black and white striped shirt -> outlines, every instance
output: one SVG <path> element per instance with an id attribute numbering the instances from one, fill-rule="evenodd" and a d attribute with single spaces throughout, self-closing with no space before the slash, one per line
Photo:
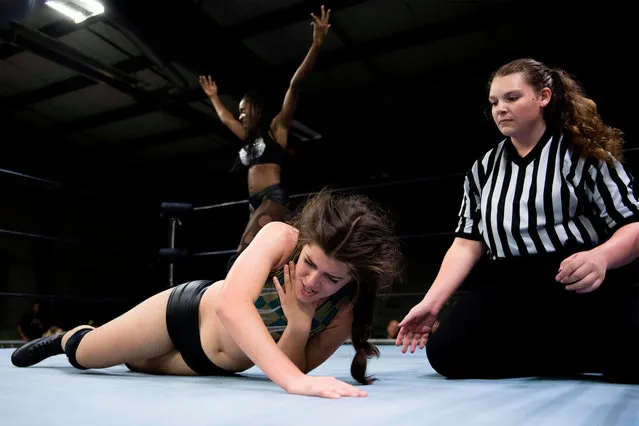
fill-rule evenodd
<path id="1" fill-rule="evenodd" d="M 458 237 L 482 241 L 488 246 L 489 256 L 493 259 L 507 258 L 540 253 L 550 253 L 567 246 L 576 244 L 595 245 L 606 240 L 612 233 L 625 224 L 639 220 L 639 203 L 633 191 L 633 178 L 617 160 L 612 168 L 606 162 L 591 158 L 582 158 L 570 148 L 568 142 L 560 132 L 552 132 L 548 129 L 537 145 L 522 159 L 508 138 L 477 160 L 465 178 L 463 199 L 455 232 Z"/>

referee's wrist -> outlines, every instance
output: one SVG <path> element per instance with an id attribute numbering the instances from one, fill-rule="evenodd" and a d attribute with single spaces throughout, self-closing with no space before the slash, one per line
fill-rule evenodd
<path id="1" fill-rule="evenodd" d="M 423 299 L 423 303 L 429 305 L 432 310 L 438 313 L 446 302 L 448 298 L 439 296 L 435 294 L 431 291 L 426 293 Z"/>

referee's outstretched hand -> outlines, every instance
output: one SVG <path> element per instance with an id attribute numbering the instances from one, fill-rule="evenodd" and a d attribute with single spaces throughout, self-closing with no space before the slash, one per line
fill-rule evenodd
<path id="1" fill-rule="evenodd" d="M 396 341 L 396 346 L 402 346 L 402 353 L 406 353 L 409 347 L 412 354 L 416 348 L 423 349 L 430 333 L 434 331 L 438 326 L 437 317 L 439 312 L 434 307 L 432 303 L 427 300 L 422 300 L 419 304 L 415 305 L 403 319 L 399 324 L 400 329 Z"/>

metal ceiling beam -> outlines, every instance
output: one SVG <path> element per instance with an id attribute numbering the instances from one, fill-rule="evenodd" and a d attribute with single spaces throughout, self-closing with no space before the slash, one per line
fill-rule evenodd
<path id="1" fill-rule="evenodd" d="M 148 41 L 149 47 L 157 51 L 199 74 L 207 74 L 216 75 L 218 80 L 223 79 L 228 80 L 237 79 L 245 81 L 249 88 L 256 87 L 253 83 L 256 74 L 267 72 L 270 66 L 257 55 L 238 40 L 227 36 L 224 28 L 192 1 L 176 0 L 158 2 L 149 0 L 145 1 L 111 0 L 109 17 L 113 20 L 123 20 L 129 28 L 134 28 L 136 33 Z M 152 10 L 153 18 L 148 15 Z"/>
<path id="2" fill-rule="evenodd" d="M 231 138 L 231 132 L 217 120 L 197 110 L 181 105 L 166 102 L 160 109 L 156 101 L 143 101 L 129 106 L 97 114 L 67 123 L 52 127 L 51 131 L 57 134 L 66 135 L 81 132 L 125 120 L 131 119 L 160 110 L 191 124 L 189 135 L 201 135 L 211 133 L 218 135 L 222 139 Z M 147 143 L 152 139 L 160 141 L 167 137 L 165 143 L 180 140 L 177 135 L 170 132 L 167 136 L 163 134 L 151 136 L 147 139 L 143 138 L 140 142 L 136 140 L 126 143 L 132 146 L 138 142 L 142 144 Z"/>
<path id="3" fill-rule="evenodd" d="M 138 85 L 138 80 L 116 68 L 98 61 L 85 55 L 76 49 L 49 36 L 17 23 L 12 23 L 8 30 L 0 31 L 0 37 L 4 38 L 7 42 L 28 50 L 40 56 L 67 67 L 87 77 L 110 85 L 123 91 L 127 91 Z"/>
<path id="4" fill-rule="evenodd" d="M 5 99 L 6 107 L 13 109 L 18 109 L 41 102 L 79 90 L 99 84 L 99 83 L 82 75 L 78 75 L 28 92 L 18 94 Z M 128 58 L 113 65 L 113 67 L 127 74 L 134 73 L 148 68 L 152 65 L 148 59 L 142 56 L 137 57 Z M 0 112 L 6 112 L 5 106 L 0 106 Z"/>
<path id="5" fill-rule="evenodd" d="M 159 56 L 154 50 L 149 47 L 148 43 L 143 40 L 141 36 L 123 20 L 109 20 L 108 23 L 114 28 L 121 32 L 143 55 L 147 57 L 164 76 L 173 83 L 174 87 L 171 92 L 179 93 L 188 88 L 188 83 L 185 79 L 173 65 L 172 63 Z"/>
<path id="6" fill-rule="evenodd" d="M 47 25 L 39 29 L 38 31 L 52 38 L 59 38 L 65 36 L 81 29 L 88 24 L 93 23 L 102 19 L 101 15 L 98 15 L 80 23 L 81 24 L 76 24 L 67 19 L 61 20 Z M 0 46 L 0 60 L 4 60 L 25 50 L 17 46 L 6 43 L 1 45 Z"/>
<path id="7" fill-rule="evenodd" d="M 10 30 L 0 33 L 3 38 L 12 43 L 56 62 L 99 82 L 104 83 L 131 96 L 142 105 L 131 107 L 138 116 L 148 110 L 158 109 L 180 118 L 204 131 L 213 132 L 222 135 L 230 135 L 228 129 L 220 123 L 210 119 L 207 115 L 187 106 L 172 102 L 165 91 L 148 92 L 141 89 L 138 81 L 123 71 L 88 57 L 79 51 L 57 40 L 18 24 L 13 23 Z M 104 120 L 105 115 L 100 115 L 103 119 L 98 121 L 95 116 L 83 120 L 84 123 L 90 123 L 96 126 L 108 123 Z M 133 114 L 129 108 L 127 115 L 123 111 L 109 113 L 116 117 L 123 115 L 130 118 Z M 77 129 L 78 127 L 86 129 L 89 124 L 71 123 L 70 128 Z M 62 131 L 68 132 L 68 128 Z"/>

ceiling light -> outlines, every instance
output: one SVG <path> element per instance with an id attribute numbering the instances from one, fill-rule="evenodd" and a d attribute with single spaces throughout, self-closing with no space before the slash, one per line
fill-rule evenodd
<path id="1" fill-rule="evenodd" d="M 104 13 L 104 6 L 96 0 L 48 0 L 45 4 L 73 20 L 75 23 L 79 23 L 93 16 Z"/>

